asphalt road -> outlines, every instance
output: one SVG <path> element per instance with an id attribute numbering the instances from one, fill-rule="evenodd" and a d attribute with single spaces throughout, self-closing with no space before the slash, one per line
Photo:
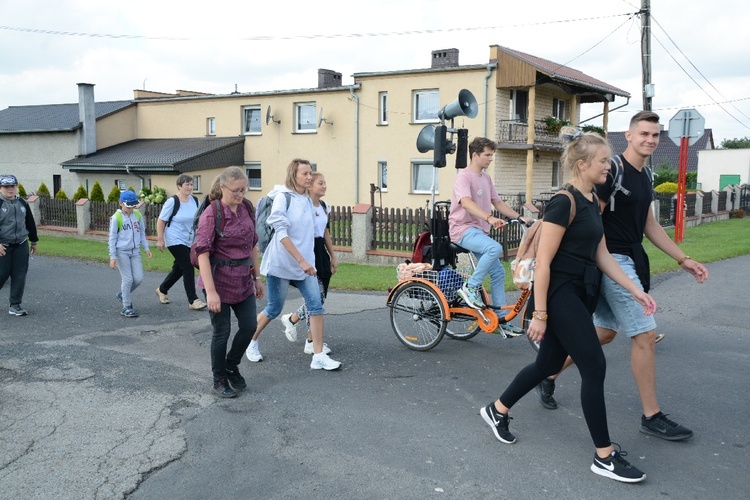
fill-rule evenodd
<path id="1" fill-rule="evenodd" d="M 19 318 L 0 313 L 0 499 L 176 498 L 185 499 L 234 498 L 557 498 L 746 498 L 750 481 L 744 468 L 750 458 L 747 382 L 750 377 L 750 315 L 746 306 L 750 255 L 710 264 L 711 280 L 700 286 L 682 271 L 657 277 L 652 292 L 659 305 L 657 322 L 666 339 L 657 346 L 657 384 L 662 410 L 696 432 L 690 442 L 667 442 L 639 433 L 640 403 L 629 365 L 629 340 L 620 337 L 607 347 L 608 369 L 605 385 L 611 437 L 649 477 L 644 483 L 629 486 L 602 478 L 589 471 L 593 450 L 579 404 L 580 379 L 574 368 L 560 378 L 556 395 L 561 406 L 556 412 L 542 408 L 533 392 L 513 407 L 511 429 L 519 439 L 513 446 L 498 442 L 477 412 L 497 397 L 519 369 L 534 358 L 525 339 L 506 340 L 482 334 L 465 343 L 445 338 L 435 349 L 421 354 L 404 348 L 392 333 L 383 293 L 355 294 L 332 290 L 327 304 L 326 341 L 345 366 L 338 372 L 309 371 L 310 357 L 302 353 L 302 342 L 288 343 L 277 320 L 261 336 L 262 364 L 241 363 L 250 388 L 235 400 L 218 400 L 210 394 L 210 326 L 207 313 L 190 311 L 180 284 L 169 293 L 173 304 L 160 305 L 154 292 L 163 275 L 150 272 L 133 297 L 139 319 L 122 318 L 115 296 L 120 276 L 105 265 L 37 256 L 32 260 L 24 304 L 30 316 Z M 8 285 L 0 293 L 0 304 L 8 304 Z M 290 295 L 287 311 L 299 303 L 298 295 Z"/>

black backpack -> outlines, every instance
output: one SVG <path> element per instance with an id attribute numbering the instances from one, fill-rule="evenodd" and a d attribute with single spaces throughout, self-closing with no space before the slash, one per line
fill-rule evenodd
<path id="1" fill-rule="evenodd" d="M 169 227 L 172 221 L 179 209 L 181 204 L 178 195 L 174 194 L 172 198 L 174 202 L 173 210 L 170 216 L 166 222 L 166 227 Z M 193 195 L 190 196 L 194 201 L 196 207 L 199 207 L 199 201 L 197 197 Z"/>

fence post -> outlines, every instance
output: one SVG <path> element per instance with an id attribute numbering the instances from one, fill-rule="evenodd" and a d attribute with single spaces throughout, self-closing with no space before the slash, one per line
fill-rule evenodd
<path id="1" fill-rule="evenodd" d="M 78 235 L 83 235 L 91 228 L 91 217 L 90 204 L 89 200 L 85 198 L 80 198 L 75 204 L 76 208 L 77 230 Z"/>
<path id="2" fill-rule="evenodd" d="M 354 261 L 363 263 L 367 261 L 367 251 L 372 248 L 373 234 L 372 220 L 373 206 L 369 204 L 362 203 L 355 205 L 352 209 L 352 254 Z"/>
<path id="3" fill-rule="evenodd" d="M 660 223 L 661 207 L 660 199 L 658 197 L 657 199 L 651 201 L 652 214 L 657 223 Z"/>
<path id="4" fill-rule="evenodd" d="M 724 187 L 723 191 L 726 192 L 726 201 L 724 210 L 729 211 L 733 210 L 734 190 L 733 186 L 729 185 L 728 185 Z"/>
<path id="5" fill-rule="evenodd" d="M 41 218 L 40 199 L 38 195 L 33 195 L 28 197 L 26 201 L 29 205 L 30 209 L 36 225 L 39 226 L 41 223 Z"/>
<path id="6" fill-rule="evenodd" d="M 719 195 L 718 191 L 712 190 L 711 211 L 713 214 L 717 214 L 719 211 Z"/>

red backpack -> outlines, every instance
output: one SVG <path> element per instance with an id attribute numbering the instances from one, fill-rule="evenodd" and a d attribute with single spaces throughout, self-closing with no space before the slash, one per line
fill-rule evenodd
<path id="1" fill-rule="evenodd" d="M 424 255 L 428 252 L 431 245 L 430 232 L 426 231 L 419 235 L 415 242 L 412 255 L 411 262 L 414 263 L 430 262 L 429 256 Z"/>

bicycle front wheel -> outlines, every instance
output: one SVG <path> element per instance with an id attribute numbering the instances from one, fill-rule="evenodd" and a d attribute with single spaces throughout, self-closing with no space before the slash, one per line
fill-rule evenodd
<path id="1" fill-rule="evenodd" d="M 446 328 L 446 317 L 443 302 L 434 289 L 423 283 L 415 281 L 401 285 L 395 293 L 391 302 L 391 308 L 390 319 L 393 330 L 399 340 L 408 348 L 419 351 L 426 351 L 437 345 L 444 335 Z"/>

